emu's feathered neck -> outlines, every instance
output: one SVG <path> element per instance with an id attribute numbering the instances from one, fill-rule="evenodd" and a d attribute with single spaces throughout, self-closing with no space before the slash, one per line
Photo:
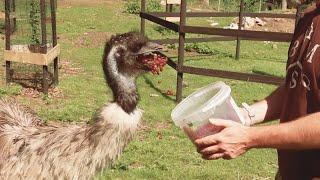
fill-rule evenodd
<path id="1" fill-rule="evenodd" d="M 120 73 L 118 67 L 117 60 L 121 55 L 122 57 L 120 58 L 125 58 L 120 54 L 118 53 L 119 49 L 123 50 L 126 47 L 121 47 L 121 45 L 112 46 L 108 45 L 107 45 L 105 51 L 103 59 L 104 59 L 103 64 L 104 71 L 105 73 L 105 77 L 108 85 L 111 89 L 113 93 L 113 97 L 115 102 L 126 112 L 130 114 L 131 113 L 135 110 L 138 102 L 138 95 L 136 85 L 136 76 L 128 73 Z"/>

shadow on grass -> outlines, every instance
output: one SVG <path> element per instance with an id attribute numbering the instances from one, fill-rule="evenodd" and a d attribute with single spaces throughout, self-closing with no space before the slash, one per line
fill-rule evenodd
<path id="1" fill-rule="evenodd" d="M 14 73 L 12 69 L 11 71 L 11 78 L 12 76 L 11 82 L 14 83 L 21 85 L 24 88 L 31 88 L 41 92 L 43 91 L 42 84 L 43 74 L 41 73 L 22 73 L 24 74 L 18 73 Z M 53 74 L 51 73 L 49 73 L 49 81 L 48 83 L 50 88 L 53 84 Z"/>
<path id="2" fill-rule="evenodd" d="M 143 77 L 146 83 L 147 84 L 153 89 L 159 93 L 160 93 L 162 97 L 166 98 L 168 100 L 175 102 L 175 98 L 172 97 L 167 95 L 167 94 L 161 91 L 161 89 L 157 88 L 149 78 L 147 78 L 144 74 Z"/>
<path id="3" fill-rule="evenodd" d="M 262 75 L 269 76 L 278 77 L 282 77 L 283 79 L 283 76 L 278 76 L 273 74 L 258 70 L 252 70 L 252 73 Z"/>

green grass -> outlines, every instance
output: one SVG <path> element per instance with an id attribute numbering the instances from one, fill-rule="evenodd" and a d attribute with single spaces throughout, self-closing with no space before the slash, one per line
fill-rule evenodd
<path id="1" fill-rule="evenodd" d="M 276 152 L 272 150 L 252 150 L 242 157 L 229 161 L 222 160 L 214 161 L 206 161 L 202 160 L 191 143 L 181 131 L 173 125 L 170 116 L 171 111 L 175 106 L 174 97 L 164 95 L 164 92 L 170 89 L 175 91 L 176 77 L 175 71 L 169 67 L 159 76 L 154 76 L 147 74 L 139 78 L 137 82 L 141 99 L 139 105 L 145 112 L 142 124 L 147 127 L 139 132 L 136 139 L 128 146 L 123 155 L 113 168 L 102 172 L 96 179 L 256 179 L 273 178 L 277 168 Z M 64 98 L 30 98 L 20 95 L 21 88 L 19 85 L 5 86 L 0 86 L 0 96 L 15 96 L 22 103 L 32 107 L 43 119 L 69 122 L 82 121 L 88 121 L 96 109 L 107 101 L 111 100 L 111 92 L 105 85 L 102 72 L 101 63 L 103 48 L 103 43 L 97 47 L 90 41 L 86 41 L 85 45 L 81 46 L 76 43 L 78 38 L 89 32 L 107 32 L 111 34 L 122 33 L 133 30 L 138 30 L 140 20 L 137 16 L 124 13 L 123 4 L 115 4 L 111 6 L 104 5 L 83 7 L 59 8 L 58 13 L 58 33 L 61 38 L 59 42 L 62 47 L 61 62 L 71 61 L 73 66 L 83 70 L 77 74 L 69 74 L 61 73 L 59 89 L 63 91 Z M 213 55 L 195 55 L 186 58 L 185 64 L 197 67 L 205 67 L 242 72 L 269 74 L 283 77 L 285 73 L 286 52 L 288 47 L 288 43 L 272 43 L 241 41 L 241 60 L 234 60 L 235 48 L 235 42 L 217 42 L 207 43 Z M 275 86 L 224 79 L 191 75 L 185 74 L 185 81 L 189 84 L 184 90 L 184 97 L 201 87 L 219 80 L 224 81 L 231 86 L 234 99 L 239 103 L 246 102 L 250 103 L 263 98 L 274 90 Z M 172 37 L 177 37 L 176 33 L 159 33 L 155 24 L 147 23 L 147 31 L 149 36 L 153 38 Z M 189 19 L 188 24 L 204 25 L 206 20 Z M 158 94 L 160 97 L 150 97 L 150 94 Z M 221 20 L 222 24 L 227 24 L 225 20 Z"/>

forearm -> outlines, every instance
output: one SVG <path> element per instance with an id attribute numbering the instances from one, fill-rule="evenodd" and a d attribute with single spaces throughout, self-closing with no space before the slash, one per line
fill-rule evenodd
<path id="1" fill-rule="evenodd" d="M 244 116 L 245 120 L 246 121 L 251 123 L 246 123 L 248 126 L 248 124 L 252 125 L 272 120 L 279 119 L 281 110 L 283 103 L 282 105 L 284 94 L 284 86 L 282 85 L 277 89 L 273 92 L 273 93 L 263 100 L 254 104 L 250 105 L 250 109 L 254 115 L 254 117 L 249 118 L 249 116 L 248 115 Z M 246 114 L 244 109 L 244 114 Z"/>
<path id="2" fill-rule="evenodd" d="M 249 148 L 265 148 L 288 149 L 313 149 L 320 148 L 320 113 L 316 113 L 300 118 L 297 120 L 288 123 L 284 123 L 277 125 L 257 127 L 252 127 L 248 128 L 248 134 L 250 141 L 248 145 Z"/>

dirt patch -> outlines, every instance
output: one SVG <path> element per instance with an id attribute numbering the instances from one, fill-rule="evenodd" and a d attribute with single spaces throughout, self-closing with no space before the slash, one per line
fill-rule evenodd
<path id="1" fill-rule="evenodd" d="M 106 4 L 104 5 L 110 5 L 115 4 L 121 2 L 121 0 L 61 0 L 58 2 L 58 6 L 61 7 L 65 7 L 80 6 L 94 6 Z"/>
<path id="2" fill-rule="evenodd" d="M 140 141 L 145 141 L 143 140 L 147 139 L 147 133 L 151 131 L 151 128 L 147 125 L 143 123 L 142 123 L 140 124 L 139 124 L 137 136 L 136 138 Z"/>
<path id="3" fill-rule="evenodd" d="M 76 64 L 71 63 L 71 61 L 67 60 L 62 60 L 60 63 L 60 68 L 62 73 L 66 75 L 76 75 L 81 73 L 85 73 L 84 72 L 83 68 L 79 67 L 78 68 Z"/>
<path id="4" fill-rule="evenodd" d="M 260 18 L 266 23 L 264 26 L 260 26 L 256 25 L 254 27 L 250 28 L 250 30 L 265 31 L 280 32 L 291 33 L 294 31 L 295 21 L 294 19 L 273 18 L 272 18 Z"/>
<path id="5" fill-rule="evenodd" d="M 30 98 L 38 98 L 42 96 L 42 93 L 35 89 L 31 88 L 23 88 L 20 93 L 22 96 Z M 49 88 L 48 92 L 48 96 L 51 98 L 64 98 L 64 94 L 63 93 L 61 89 L 60 91 L 60 89 L 56 87 L 51 87 L 53 88 Z"/>
<path id="6" fill-rule="evenodd" d="M 169 129 L 171 125 L 167 122 L 158 122 L 160 123 L 156 123 L 153 128 L 156 129 L 161 129 L 161 130 L 165 129 Z"/>
<path id="7" fill-rule="evenodd" d="M 104 46 L 105 42 L 111 37 L 111 34 L 106 32 L 87 32 L 73 41 L 73 45 L 77 47 L 99 47 Z"/>

